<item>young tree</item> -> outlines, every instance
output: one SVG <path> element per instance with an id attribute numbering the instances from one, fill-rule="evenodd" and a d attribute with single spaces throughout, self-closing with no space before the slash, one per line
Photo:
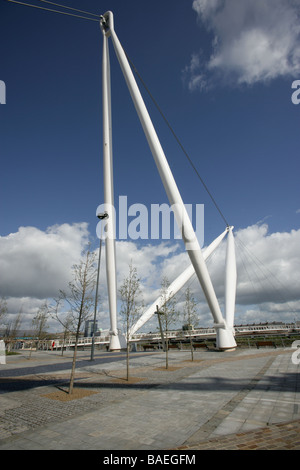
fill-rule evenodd
<path id="1" fill-rule="evenodd" d="M 130 338 L 129 333 L 130 329 L 133 325 L 140 315 L 143 307 L 143 303 L 141 293 L 140 283 L 140 279 L 137 274 L 137 270 L 130 262 L 129 269 L 129 274 L 124 280 L 119 290 L 120 295 L 122 302 L 120 313 L 123 320 L 124 329 L 126 337 L 126 341 L 127 345 L 126 350 L 127 351 L 126 358 L 127 382 L 129 379 L 129 362 L 130 342 Z"/>
<path id="2" fill-rule="evenodd" d="M 168 333 L 171 326 L 175 324 L 178 319 L 178 312 L 176 309 L 176 302 L 177 302 L 175 297 L 170 289 L 170 282 L 165 276 L 162 281 L 161 286 L 160 294 L 162 298 L 162 307 L 160 307 L 160 320 L 162 324 L 166 336 L 165 341 L 166 339 L 166 369 L 168 369 Z"/>
<path id="3" fill-rule="evenodd" d="M 11 350 L 12 347 L 14 347 L 14 342 L 17 335 L 20 330 L 21 325 L 22 321 L 22 307 L 16 316 L 14 320 L 8 325 L 6 334 L 7 340 L 7 350 Z"/>
<path id="4" fill-rule="evenodd" d="M 22 308 L 21 308 L 18 313 L 15 319 L 12 323 L 10 333 L 10 337 L 13 341 L 15 339 L 17 335 L 20 330 L 21 326 L 23 313 Z"/>
<path id="5" fill-rule="evenodd" d="M 191 292 L 189 286 L 186 290 L 185 295 L 184 317 L 185 322 L 187 326 L 187 331 L 189 332 L 190 342 L 190 346 L 192 362 L 194 360 L 193 349 L 192 336 L 191 332 L 193 327 L 197 321 L 198 320 L 196 312 L 196 303 L 194 298 Z"/>
<path id="6" fill-rule="evenodd" d="M 63 340 L 61 348 L 61 355 L 63 356 L 65 344 L 66 344 L 67 339 L 69 336 L 71 332 L 72 326 L 72 318 L 70 314 L 71 313 L 69 313 L 64 320 L 63 329 L 64 327 L 63 334 Z"/>
<path id="7" fill-rule="evenodd" d="M 46 302 L 38 309 L 37 313 L 33 319 L 31 324 L 32 326 L 32 333 L 35 338 L 37 338 L 37 340 L 31 341 L 31 344 L 29 358 L 30 360 L 31 356 L 33 348 L 33 344 L 34 344 L 38 345 L 41 340 L 45 338 L 47 329 L 47 323 L 49 312 L 49 310 L 47 302 Z"/>
<path id="8" fill-rule="evenodd" d="M 0 300 L 0 324 L 2 323 L 7 313 L 7 303 L 5 298 L 3 296 Z"/>
<path id="9" fill-rule="evenodd" d="M 54 310 L 54 314 L 57 320 L 66 328 L 70 328 L 69 324 L 74 332 L 75 330 L 75 342 L 70 381 L 68 394 L 72 394 L 73 390 L 75 373 L 78 342 L 80 332 L 85 322 L 91 315 L 94 302 L 94 291 L 96 283 L 96 277 L 97 271 L 95 263 L 96 257 L 96 253 L 91 252 L 89 247 L 82 255 L 80 262 L 72 267 L 73 275 L 73 280 L 69 284 L 69 288 L 68 292 L 60 291 L 60 296 L 56 303 Z M 67 320 L 64 320 L 59 313 L 60 308 L 62 303 L 68 305 L 69 309 Z M 68 320 L 69 325 L 65 324 Z"/>
<path id="10" fill-rule="evenodd" d="M 47 301 L 45 301 L 38 310 L 36 315 L 35 316 L 32 320 L 32 327 L 34 336 L 36 336 L 38 340 L 38 342 L 42 340 L 46 337 L 47 333 L 48 325 L 47 325 L 49 314 L 49 310 L 48 306 Z"/>

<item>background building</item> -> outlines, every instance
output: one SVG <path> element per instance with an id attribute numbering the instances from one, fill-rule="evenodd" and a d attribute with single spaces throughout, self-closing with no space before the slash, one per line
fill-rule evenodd
<path id="1" fill-rule="evenodd" d="M 84 337 L 92 337 L 93 335 L 94 324 L 94 320 L 88 320 L 84 322 L 86 323 L 85 324 Z M 95 337 L 98 333 L 99 335 L 98 323 L 96 320 L 95 325 Z"/>

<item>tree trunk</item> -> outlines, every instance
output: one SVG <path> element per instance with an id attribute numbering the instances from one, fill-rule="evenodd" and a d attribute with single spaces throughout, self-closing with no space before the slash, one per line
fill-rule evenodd
<path id="1" fill-rule="evenodd" d="M 76 340 L 75 344 L 73 357 L 71 373 L 70 380 L 69 389 L 68 393 L 71 394 L 73 393 L 74 380 L 75 374 L 76 363 L 77 347 L 77 342 Z"/>
<path id="2" fill-rule="evenodd" d="M 127 342 L 126 349 L 126 363 L 127 377 L 127 381 L 129 381 L 129 314 L 127 311 L 127 319 L 126 330 L 127 328 L 126 337 Z"/>
<path id="3" fill-rule="evenodd" d="M 127 339 L 127 354 L 126 361 L 127 377 L 127 381 L 129 381 L 129 342 Z"/>
<path id="4" fill-rule="evenodd" d="M 76 332 L 75 341 L 74 351 L 72 365 L 70 380 L 69 389 L 68 393 L 71 394 L 72 394 L 73 390 L 75 374 L 76 363 L 77 349 L 79 335 L 80 329 L 80 324 L 78 324 L 78 327 Z"/>
<path id="5" fill-rule="evenodd" d="M 193 348 L 192 337 L 190 334 L 190 342 L 191 356 L 192 362 L 194 359 Z"/>
<path id="6" fill-rule="evenodd" d="M 168 338 L 167 329 L 166 332 L 166 369 L 168 369 Z"/>
<path id="7" fill-rule="evenodd" d="M 32 351 L 33 349 L 32 342 L 31 340 L 30 347 L 29 359 L 31 359 Z"/>

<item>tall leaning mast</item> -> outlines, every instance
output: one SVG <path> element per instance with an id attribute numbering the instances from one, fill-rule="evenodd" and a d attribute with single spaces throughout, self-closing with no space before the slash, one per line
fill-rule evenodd
<path id="1" fill-rule="evenodd" d="M 108 216 L 106 220 L 105 227 L 106 274 L 110 317 L 110 350 L 115 351 L 121 349 L 120 339 L 117 326 L 117 289 L 116 266 L 115 218 L 114 213 L 114 195 L 113 172 L 112 132 L 111 105 L 110 63 L 109 58 L 109 53 L 108 36 L 103 25 L 103 21 L 100 22 L 103 33 L 102 81 L 103 121 L 103 160 L 104 194 L 104 209 Z M 110 21 L 113 22 L 112 16 Z"/>

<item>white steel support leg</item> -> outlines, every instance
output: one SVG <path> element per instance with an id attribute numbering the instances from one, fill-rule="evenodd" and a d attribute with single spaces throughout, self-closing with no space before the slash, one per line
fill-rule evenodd
<path id="1" fill-rule="evenodd" d="M 106 256 L 106 264 L 107 282 L 111 329 L 110 330 L 110 350 L 121 350 L 118 334 L 117 323 L 117 294 L 116 271 L 115 231 L 114 208 L 113 179 L 112 145 L 111 122 L 111 103 L 110 80 L 110 68 L 108 46 L 108 39 L 104 34 L 103 49 L 102 76 L 103 88 L 103 160 L 104 184 L 104 200 L 105 210 L 109 216 L 105 224 L 106 236 L 105 240 Z"/>
<path id="2" fill-rule="evenodd" d="M 195 272 L 193 265 L 191 265 L 182 272 L 170 285 L 167 292 L 167 297 L 172 297 L 188 282 Z M 154 315 L 157 305 L 159 309 L 163 306 L 163 298 L 160 296 L 150 305 L 144 313 L 133 326 L 130 331 L 130 337 L 134 334 Z M 208 258 L 220 244 L 228 232 L 227 228 L 223 233 L 212 242 L 203 252 L 203 255 L 205 262 Z"/>
<path id="3" fill-rule="evenodd" d="M 219 329 L 217 332 L 217 346 L 221 349 L 233 349 L 236 347 L 236 343 L 234 339 L 234 315 L 235 309 L 236 287 L 237 276 L 236 267 L 235 249 L 234 244 L 233 227 L 228 227 L 227 249 L 226 254 L 225 279 L 225 309 L 226 329 Z"/>
<path id="4" fill-rule="evenodd" d="M 236 299 L 237 270 L 236 265 L 235 248 L 233 232 L 233 227 L 230 226 L 227 241 L 226 263 L 225 294 L 225 313 L 226 323 L 229 328 L 233 328 L 234 324 L 235 303 Z"/>

